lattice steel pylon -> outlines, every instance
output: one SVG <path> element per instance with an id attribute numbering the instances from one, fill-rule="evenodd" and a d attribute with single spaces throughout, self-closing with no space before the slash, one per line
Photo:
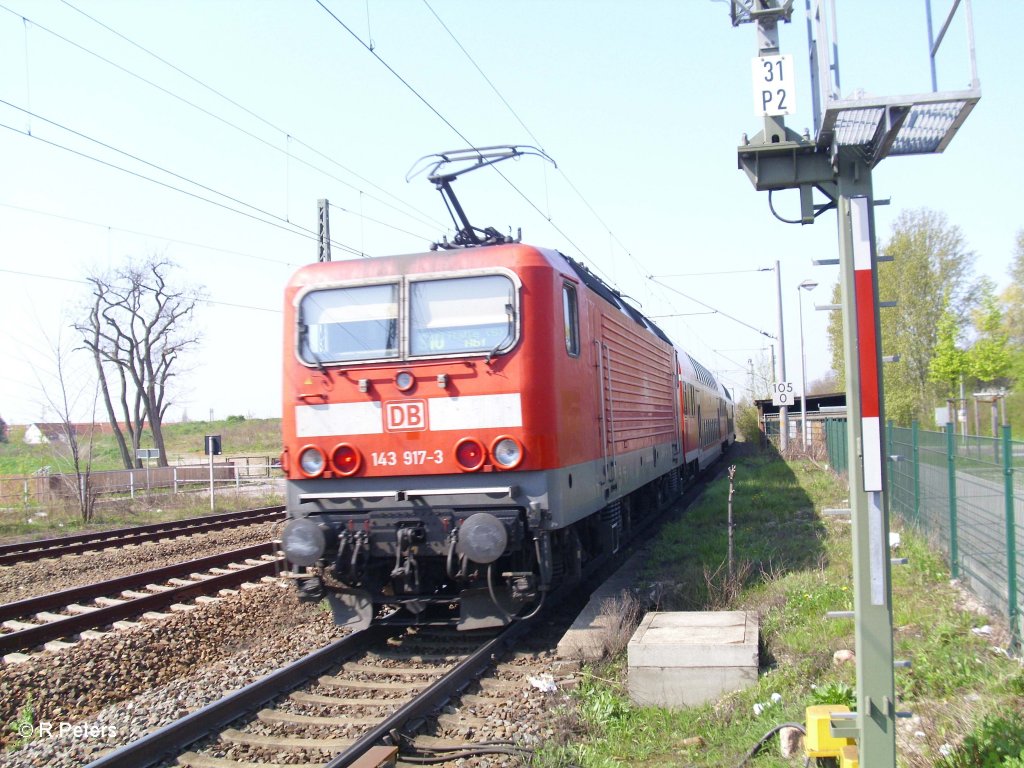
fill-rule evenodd
<path id="1" fill-rule="evenodd" d="M 802 136 L 784 126 L 784 115 L 793 113 L 796 95 L 791 56 L 780 55 L 778 25 L 792 20 L 793 0 L 730 0 L 730 16 L 734 26 L 749 22 L 757 25 L 758 55 L 754 60 L 755 112 L 764 119 L 764 130 L 738 147 L 738 163 L 758 191 L 800 190 L 801 223 L 810 224 L 825 210 L 837 210 L 848 422 L 848 471 L 853 532 L 854 610 L 857 669 L 857 712 L 846 719 L 832 719 L 832 734 L 856 738 L 860 766 L 896 766 L 896 715 L 894 676 L 892 597 L 888 535 L 889 515 L 886 493 L 884 407 L 872 169 L 887 156 L 943 152 L 982 94 L 976 70 L 970 0 L 955 0 L 936 39 L 932 32 L 930 0 L 925 0 L 928 19 L 928 41 L 933 77 L 931 91 L 910 96 L 841 99 L 834 0 L 806 0 L 815 134 Z M 971 87 L 958 91 L 938 91 L 934 76 L 934 56 L 960 6 L 965 10 Z M 814 204 L 814 189 L 828 200 L 823 205 Z"/>

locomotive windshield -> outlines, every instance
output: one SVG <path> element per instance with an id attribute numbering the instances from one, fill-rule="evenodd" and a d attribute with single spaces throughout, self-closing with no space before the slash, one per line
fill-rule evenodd
<path id="1" fill-rule="evenodd" d="M 511 348 L 516 339 L 516 286 L 508 276 L 491 274 L 449 278 L 409 280 L 407 291 L 401 291 L 398 283 L 378 284 L 322 289 L 308 292 L 300 300 L 298 310 L 298 347 L 300 360 L 311 366 L 399 358 L 443 356 L 471 353 L 497 354 Z"/>
<path id="2" fill-rule="evenodd" d="M 508 278 L 500 275 L 489 275 L 413 282 L 410 288 L 410 355 L 423 356 L 485 351 L 494 353 L 510 346 L 515 337 L 514 298 L 514 286 Z"/>
<path id="3" fill-rule="evenodd" d="M 314 291 L 304 295 L 299 308 L 300 358 L 310 364 L 332 363 L 398 357 L 398 284 L 384 284 Z"/>

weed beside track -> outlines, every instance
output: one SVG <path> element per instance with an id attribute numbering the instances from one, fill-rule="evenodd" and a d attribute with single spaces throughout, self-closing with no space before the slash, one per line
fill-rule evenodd
<path id="1" fill-rule="evenodd" d="M 685 766 L 717 768 L 739 764 L 748 750 L 773 726 L 788 721 L 803 722 L 807 705 L 846 702 L 856 687 L 854 663 L 837 661 L 836 651 L 855 650 L 853 619 L 825 620 L 826 612 L 853 609 L 850 520 L 822 517 L 822 508 L 843 506 L 847 490 L 837 478 L 809 461 L 788 461 L 749 450 L 726 458 L 737 466 L 734 499 L 734 561 L 731 573 L 726 560 L 728 478 L 721 477 L 678 519 L 667 524 L 651 546 L 648 562 L 634 593 L 653 610 L 748 610 L 760 614 L 761 640 L 760 671 L 757 685 L 703 706 L 677 710 L 636 707 L 626 695 L 627 668 L 624 649 L 629 633 L 619 632 L 618 648 L 609 642 L 609 659 L 588 668 L 571 704 L 558 716 L 565 735 L 542 753 L 540 766 Z M 909 565 L 892 567 L 896 659 L 911 659 L 913 667 L 895 670 L 898 709 L 913 711 L 913 717 L 898 721 L 898 765 L 904 767 L 990 765 L 961 759 L 965 752 L 986 743 L 1024 744 L 1024 669 L 1003 650 L 1009 637 L 1001 617 L 990 614 L 951 578 L 943 561 L 916 532 L 894 518 L 892 525 L 903 541 L 894 556 L 909 557 Z M 784 759 L 771 744 L 749 764 L 768 767 L 803 764 L 803 757 Z"/>

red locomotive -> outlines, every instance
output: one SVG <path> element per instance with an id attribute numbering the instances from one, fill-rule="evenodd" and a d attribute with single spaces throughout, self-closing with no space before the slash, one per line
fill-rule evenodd
<path id="1" fill-rule="evenodd" d="M 286 287 L 284 322 L 283 468 L 288 478 L 288 519 L 282 538 L 287 560 L 306 571 L 297 581 L 302 597 L 330 600 L 337 621 L 363 627 L 375 619 L 400 623 L 455 623 L 463 629 L 500 625 L 534 610 L 552 586 L 578 574 L 587 559 L 617 550 L 634 517 L 672 494 L 734 441 L 734 405 L 725 387 L 585 267 L 559 253 L 520 243 L 485 244 L 392 257 L 320 263 L 300 268 Z"/>

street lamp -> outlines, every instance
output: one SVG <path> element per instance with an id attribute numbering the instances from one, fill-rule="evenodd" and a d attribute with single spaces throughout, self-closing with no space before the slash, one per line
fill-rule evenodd
<path id="1" fill-rule="evenodd" d="M 776 384 L 786 381 L 786 363 L 784 339 L 783 311 L 780 263 L 777 259 L 773 268 L 761 268 L 757 271 L 774 271 L 776 278 L 778 317 L 778 334 L 777 338 L 779 346 L 778 373 Z M 783 404 L 779 409 L 779 450 L 784 454 L 788 447 L 788 405 Z"/>
<path id="2" fill-rule="evenodd" d="M 799 322 L 800 328 L 801 381 L 801 426 L 802 444 L 805 449 L 808 441 L 807 422 L 807 403 L 806 380 L 806 362 L 805 358 L 802 313 L 802 290 L 810 291 L 817 287 L 818 282 L 807 278 L 798 285 Z"/>

